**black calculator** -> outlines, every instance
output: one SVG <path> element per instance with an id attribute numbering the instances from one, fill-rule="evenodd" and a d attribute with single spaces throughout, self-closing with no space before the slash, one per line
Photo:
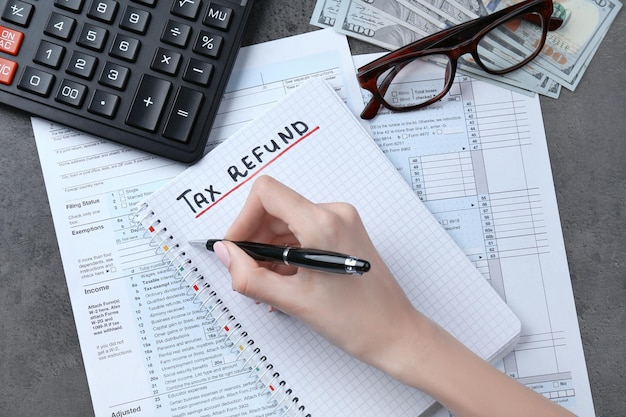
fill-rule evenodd
<path id="1" fill-rule="evenodd" d="M 0 102 L 85 132 L 180 162 L 193 163 L 203 156 L 208 137 L 239 49 L 253 0 L 0 0 Z"/>

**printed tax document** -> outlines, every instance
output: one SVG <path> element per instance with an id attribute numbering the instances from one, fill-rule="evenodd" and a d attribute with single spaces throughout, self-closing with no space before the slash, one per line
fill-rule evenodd
<path id="1" fill-rule="evenodd" d="M 449 94 L 440 102 L 420 110 L 401 114 L 382 109 L 370 123 L 372 135 L 379 146 L 430 210 L 522 321 L 522 335 L 516 349 L 496 366 L 504 372 L 545 396 L 563 405 L 579 416 L 595 416 L 572 291 L 538 96 L 530 97 L 464 76 L 458 76 Z M 357 68 L 381 55 L 373 54 L 353 57 Z M 369 101 L 369 93 L 364 92 L 364 102 Z M 438 417 L 447 415 L 443 410 Z"/>
<path id="2" fill-rule="evenodd" d="M 169 284 L 175 274 L 154 250 L 148 250 L 142 229 L 130 222 L 139 202 L 187 167 L 34 118 L 33 124 L 96 415 L 105 416 L 130 410 L 128 404 L 141 398 L 150 402 L 165 415 L 181 416 L 196 403 L 209 399 L 216 412 L 236 416 L 238 406 L 250 415 L 262 415 L 270 410 L 258 400 L 259 389 L 239 374 L 230 349 L 224 349 L 222 337 L 205 329 L 204 317 L 189 301 L 193 296 Z M 464 85 L 462 98 L 476 97 L 477 116 L 483 104 L 497 107 L 496 115 L 510 115 L 498 101 L 527 108 L 527 124 L 514 119 L 515 128 L 526 126 L 526 138 L 508 147 L 490 143 L 487 131 L 480 131 L 480 148 L 470 135 L 471 123 L 460 123 L 466 119 L 462 101 L 449 101 L 431 110 L 436 113 L 413 112 L 402 115 L 379 115 L 372 123 L 372 136 L 414 189 L 469 257 L 522 320 L 522 339 L 515 352 L 499 364 L 502 370 L 582 416 L 594 415 L 563 245 L 538 101 L 465 78 L 454 87 Z M 317 76 L 327 78 L 353 111 L 361 111 L 362 100 L 345 38 L 328 31 L 315 32 L 242 49 L 209 146 L 217 144 L 305 79 Z M 507 205 L 518 208 L 525 219 L 532 218 L 534 227 L 515 240 L 514 228 L 503 223 Z M 195 389 L 213 377 L 223 380 L 227 389 L 201 397 Z M 409 168 L 416 160 L 430 168 L 422 172 Z M 446 186 L 463 183 L 463 195 Z M 483 215 L 493 216 L 493 224 L 483 224 Z M 438 155 L 450 157 L 451 165 L 438 160 Z M 502 175 L 502 169 L 517 173 L 513 176 Z M 92 298 L 107 300 L 93 303 Z"/>

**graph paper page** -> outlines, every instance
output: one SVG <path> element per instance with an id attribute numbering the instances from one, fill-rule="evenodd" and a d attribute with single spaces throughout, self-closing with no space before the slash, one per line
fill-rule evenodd
<path id="1" fill-rule="evenodd" d="M 185 246 L 189 240 L 223 236 L 242 206 L 257 175 L 264 174 L 273 176 L 315 202 L 347 201 L 357 208 L 377 248 L 415 306 L 484 358 L 492 358 L 511 345 L 519 332 L 520 323 L 402 178 L 332 89 L 322 79 L 308 82 L 214 150 L 205 158 L 148 198 L 148 205 L 172 239 L 165 243 L 170 246 L 176 242 L 209 281 L 229 311 L 242 326 L 281 376 L 313 415 L 415 415 L 433 405 L 432 399 L 395 381 L 378 371 L 359 363 L 314 334 L 302 324 L 280 313 L 268 315 L 267 310 L 233 291 L 228 273 L 211 252 Z"/>

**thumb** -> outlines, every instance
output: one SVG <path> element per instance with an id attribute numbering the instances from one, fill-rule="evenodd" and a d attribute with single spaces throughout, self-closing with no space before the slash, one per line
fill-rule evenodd
<path id="1" fill-rule="evenodd" d="M 214 244 L 213 248 L 217 256 L 220 260 L 229 270 L 231 277 L 233 290 L 252 299 L 277 307 L 282 310 L 283 304 L 290 298 L 285 296 L 289 293 L 290 281 L 293 281 L 260 265 L 240 248 L 231 242 L 227 241 L 219 241 Z"/>

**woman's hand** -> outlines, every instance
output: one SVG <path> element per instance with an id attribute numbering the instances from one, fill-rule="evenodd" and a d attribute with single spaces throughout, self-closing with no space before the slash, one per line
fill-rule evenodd
<path id="1" fill-rule="evenodd" d="M 479 358 L 449 334 L 425 317 L 414 308 L 376 251 L 355 208 L 345 203 L 315 204 L 270 177 L 263 176 L 257 179 L 243 208 L 226 235 L 227 240 L 246 240 L 281 245 L 308 247 L 344 253 L 371 261 L 371 270 L 362 276 L 343 276 L 284 265 L 258 263 L 230 241 L 219 242 L 214 245 L 215 253 L 230 270 L 234 290 L 300 319 L 332 343 L 359 359 L 381 369 L 402 382 L 427 392 L 459 417 L 483 417 L 573 416 L 568 411 L 510 378 Z"/>
<path id="2" fill-rule="evenodd" d="M 394 375 L 402 365 L 394 360 L 401 352 L 396 351 L 399 343 L 391 342 L 414 343 L 412 347 L 418 352 L 428 344 L 427 332 L 432 330 L 432 324 L 416 311 L 376 251 L 354 207 L 346 203 L 315 204 L 272 178 L 264 176 L 257 179 L 241 212 L 224 237 L 232 241 L 241 240 L 314 248 L 349 254 L 371 262 L 371 270 L 361 276 L 338 275 L 282 265 L 257 263 L 230 241 L 215 245 L 214 250 L 227 265 L 232 276 L 234 290 L 301 320 L 332 343 L 354 356 Z M 417 325 L 425 331 L 420 340 L 402 340 L 403 330 Z"/>

